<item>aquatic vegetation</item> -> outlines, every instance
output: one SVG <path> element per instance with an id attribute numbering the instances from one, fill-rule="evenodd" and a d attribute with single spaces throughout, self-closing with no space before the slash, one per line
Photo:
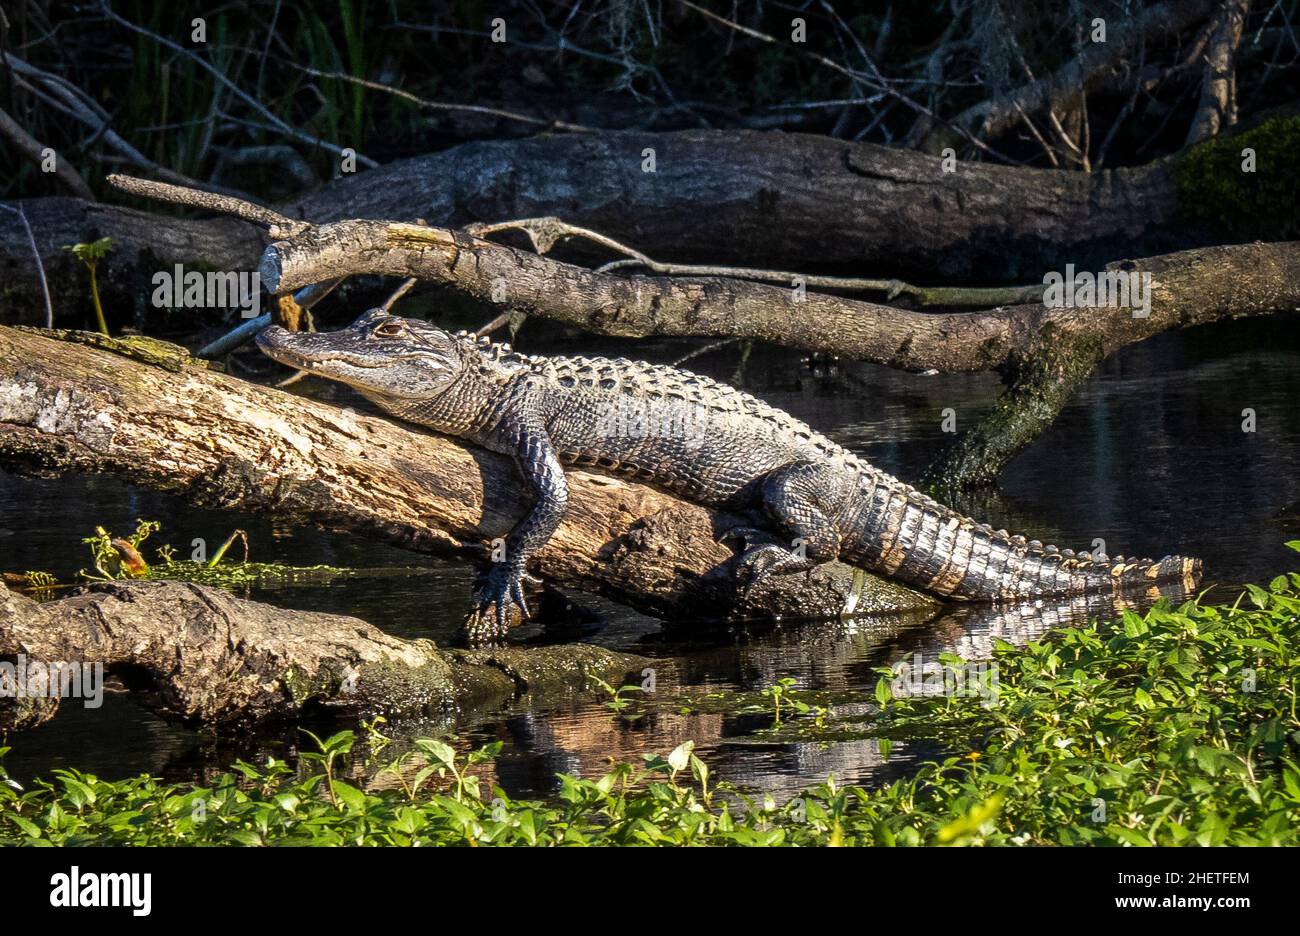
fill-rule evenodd
<path id="1" fill-rule="evenodd" d="M 147 577 L 151 570 L 139 551 L 140 546 L 154 533 L 160 529 L 161 524 L 155 521 L 138 520 L 136 532 L 126 537 L 115 537 L 101 526 L 95 527 L 95 535 L 82 540 L 91 550 L 96 575 L 83 570 L 79 570 L 78 576 L 90 580 L 106 581 Z"/>
<path id="2" fill-rule="evenodd" d="M 643 686 L 636 684 L 628 684 L 616 687 L 593 674 L 589 678 L 595 685 L 609 697 L 603 704 L 608 709 L 616 714 L 622 715 L 628 720 L 634 720 L 640 717 L 640 714 L 630 715 L 626 711 L 633 704 L 631 700 L 623 696 L 635 692 L 644 692 Z"/>
<path id="3" fill-rule="evenodd" d="M 39 571 L 26 571 L 21 575 L 21 579 L 26 586 L 35 589 L 48 589 L 53 587 L 57 581 L 53 575 L 47 572 Z"/>
<path id="4" fill-rule="evenodd" d="M 280 563 L 243 562 L 212 566 L 206 563 L 187 561 L 177 561 L 154 567 L 152 578 L 187 581 L 230 589 L 250 585 L 310 584 L 323 585 L 337 580 L 356 577 L 364 573 L 357 570 L 324 565 L 296 566 Z M 375 570 L 366 570 L 364 574 L 374 574 Z M 412 570 L 401 570 L 409 574 Z"/>
<path id="5" fill-rule="evenodd" d="M 835 691 L 798 689 L 795 678 L 783 676 L 765 689 L 749 691 L 713 691 L 705 693 L 683 692 L 653 706 L 652 710 L 664 710 L 687 714 L 713 713 L 728 716 L 762 716 L 771 719 L 771 725 L 752 732 L 755 742 L 766 745 L 773 742 L 840 741 L 860 739 L 875 736 L 874 716 L 860 714 L 862 693 L 852 689 L 840 689 Z M 745 744 L 745 738 L 729 738 L 730 744 Z"/>
<path id="6" fill-rule="evenodd" d="M 723 784 L 710 785 L 709 768 L 687 742 L 668 755 L 616 766 L 597 780 L 558 774 L 556 796 L 546 801 L 516 800 L 472 773 L 501 749 L 496 743 L 462 756 L 446 741 L 428 739 L 379 772 L 398 776 L 401 789 L 364 790 L 336 777 L 333 763 L 353 746 L 351 731 L 324 738 L 296 769 L 275 759 L 260 767 L 241 762 L 209 786 L 169 785 L 145 776 L 114 782 L 66 769 L 24 791 L 0 783 L 0 844 L 467 844 L 480 845 L 673 844 L 799 845 L 1128 844 L 1190 845 L 1300 844 L 1300 729 L 1296 693 L 1300 678 L 1300 572 L 1247 590 L 1230 605 L 1193 602 L 1059 633 L 1022 648 L 997 646 L 998 696 L 992 705 L 964 695 L 895 697 L 886 672 L 878 685 L 880 750 L 888 756 L 890 738 L 936 737 L 953 755 L 873 790 L 826 781 L 784 804 Z"/>
<path id="7" fill-rule="evenodd" d="M 919 803 L 977 810 L 1002 793 L 1001 813 L 976 836 L 994 842 L 1081 844 L 1294 844 L 1300 815 L 1300 726 L 1296 705 L 1300 645 L 1300 573 L 1275 578 L 1267 589 L 1252 585 L 1230 606 L 1191 602 L 1177 609 L 1160 606 L 1141 616 L 1128 611 L 1121 620 L 1062 632 L 1018 650 L 1004 644 L 995 651 L 999 682 L 997 704 L 983 705 L 955 696 L 887 700 L 881 716 L 881 731 L 895 737 L 933 737 L 958 754 L 923 770 L 913 786 Z M 888 677 L 882 673 L 879 695 L 890 696 Z"/>
<path id="8" fill-rule="evenodd" d="M 209 558 L 177 559 L 175 546 L 165 544 L 156 548 L 157 560 L 151 565 L 140 550 L 146 540 L 162 527 L 157 521 L 138 520 L 136 531 L 125 537 L 117 537 L 99 525 L 93 535 L 82 540 L 91 550 L 93 571 L 79 570 L 77 578 L 89 581 L 112 581 L 130 579 L 154 579 L 187 581 L 231 589 L 251 585 L 302 584 L 320 584 L 361 575 L 406 574 L 419 573 L 414 569 L 376 569 L 360 570 L 323 565 L 297 566 L 281 563 L 264 563 L 249 561 L 249 540 L 245 531 L 236 528 Z M 49 572 L 36 571 L 7 576 L 5 580 L 42 598 L 54 598 L 54 590 L 63 586 Z M 243 544 L 242 562 L 224 561 L 230 548 L 239 539 Z"/>
<path id="9" fill-rule="evenodd" d="M 768 689 L 766 694 L 773 700 L 773 715 L 775 725 L 781 725 L 781 710 L 783 699 L 788 710 L 800 715 L 806 715 L 814 713 L 814 706 L 802 701 L 793 694 L 797 684 L 796 679 L 785 677 L 777 681 Z M 816 712 L 819 726 L 824 720 L 826 711 L 825 707 L 817 707 Z"/>

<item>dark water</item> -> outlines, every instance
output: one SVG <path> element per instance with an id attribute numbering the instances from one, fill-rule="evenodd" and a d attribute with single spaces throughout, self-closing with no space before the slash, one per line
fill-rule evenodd
<path id="1" fill-rule="evenodd" d="M 1090 548 L 1099 537 L 1111 555 L 1160 555 L 1175 551 L 1204 557 L 1209 580 L 1226 584 L 1264 580 L 1300 565 L 1282 542 L 1300 537 L 1300 454 L 1300 336 L 1293 318 L 1245 321 L 1167 335 L 1117 354 L 1073 401 L 1054 426 L 1007 470 L 999 494 L 956 506 L 991 522 L 1068 548 Z M 656 693 L 634 702 L 635 719 L 617 717 L 593 695 L 518 700 L 502 710 L 464 713 L 449 720 L 384 726 L 387 735 L 400 739 L 454 731 L 466 746 L 502 739 L 506 749 L 488 773 L 515 795 L 553 792 L 556 771 L 598 775 L 609 761 L 667 752 L 689 738 L 719 776 L 750 788 L 789 793 L 833 774 L 841 780 L 871 782 L 895 775 L 928 750 L 922 745 L 897 744 L 886 762 L 873 741 L 853 736 L 855 719 L 868 713 L 879 667 L 952 650 L 972 659 L 987 655 L 995 637 L 1020 643 L 1097 609 L 1030 607 L 999 615 L 966 611 L 928 621 L 872 620 L 703 635 L 594 600 L 609 624 L 584 639 L 655 658 Z M 0 473 L 0 571 L 47 570 L 68 581 L 90 558 L 80 541 L 97 523 L 121 534 L 142 517 L 163 522 L 155 541 L 173 543 L 184 557 L 197 536 L 213 547 L 237 526 L 248 532 L 256 560 L 369 568 L 419 567 L 420 575 L 362 578 L 325 585 L 254 589 L 249 596 L 289 607 L 354 614 L 398 635 L 451 642 L 465 606 L 470 574 L 465 567 L 249 515 L 197 510 L 178 500 L 107 478 L 27 479 Z M 940 430 L 944 408 L 955 410 L 959 428 L 971 425 L 990 407 L 999 386 L 994 376 L 916 376 L 865 365 L 842 365 L 832 373 L 787 352 L 759 349 L 744 363 L 743 385 L 909 480 L 952 438 Z M 21 779 L 66 765 L 112 777 L 146 771 L 177 779 L 197 778 L 238 758 L 291 757 L 300 737 L 292 726 L 256 737 L 226 737 L 167 726 L 126 696 L 114 695 L 97 711 L 66 704 L 54 722 L 9 739 L 8 769 Z M 829 733 L 803 718 L 774 731 L 771 715 L 741 705 L 786 676 L 828 709 Z M 692 368 L 729 381 L 740 364 L 737 345 L 691 360 Z M 668 362 L 690 346 L 640 344 L 636 354 Z M 563 339 L 529 347 L 532 351 L 565 352 Z M 1255 432 L 1243 432 L 1243 410 L 1254 411 Z"/>

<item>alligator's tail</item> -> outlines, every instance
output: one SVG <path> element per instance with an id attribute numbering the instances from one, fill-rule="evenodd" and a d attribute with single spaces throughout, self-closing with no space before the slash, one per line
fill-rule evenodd
<path id="1" fill-rule="evenodd" d="M 957 599 L 1003 601 L 1103 593 L 1147 594 L 1166 590 L 1191 592 L 1201 577 L 1201 560 L 1175 555 L 1152 561 L 1063 549 L 983 525 L 944 506 L 882 472 L 863 488 L 870 493 L 860 507 L 855 528 L 866 532 L 855 549 L 846 550 L 845 558 L 922 590 Z"/>

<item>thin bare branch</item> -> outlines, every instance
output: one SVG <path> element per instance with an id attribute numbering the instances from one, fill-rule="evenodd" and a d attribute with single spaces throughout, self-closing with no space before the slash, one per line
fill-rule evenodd
<path id="1" fill-rule="evenodd" d="M 401 285 L 391 294 L 381 307 L 386 312 L 390 312 L 393 306 L 413 288 L 418 283 L 418 279 L 414 277 L 410 277 L 403 281 Z"/>
<path id="2" fill-rule="evenodd" d="M 12 117 L 5 111 L 0 108 L 0 138 L 8 139 L 10 143 L 32 163 L 39 167 L 43 163 L 45 146 L 33 137 Z M 54 176 L 76 196 L 94 202 L 95 198 L 89 187 L 73 167 L 56 154 Z"/>
<path id="3" fill-rule="evenodd" d="M 53 328 L 53 310 L 49 287 L 42 259 L 33 232 L 21 203 L 16 208 L 8 205 L 0 204 L 0 208 L 8 211 L 17 215 L 25 230 L 31 248 L 44 297 L 46 312 L 45 328 Z"/>
<path id="4" fill-rule="evenodd" d="M 710 265 L 679 264 L 659 262 L 641 252 L 596 231 L 569 224 L 553 216 L 467 226 L 466 232 L 478 237 L 511 230 L 524 231 L 538 255 L 546 255 L 558 240 L 569 237 L 582 238 L 624 255 L 627 259 L 611 261 L 597 268 L 596 274 L 639 267 L 661 275 L 692 277 L 720 277 L 784 284 L 788 286 L 854 292 L 883 292 L 890 301 L 902 296 L 921 306 L 982 306 L 1037 301 L 1043 293 L 1043 286 L 1003 287 L 921 287 L 898 280 L 826 276 L 785 271 Z"/>
<path id="5" fill-rule="evenodd" d="M 291 236 L 312 226 L 307 222 L 286 217 L 272 210 L 237 197 L 119 174 L 110 174 L 105 181 L 123 191 L 143 197 L 176 204 L 205 209 L 235 216 L 268 229 L 273 237 Z"/>
<path id="6" fill-rule="evenodd" d="M 600 132 L 599 128 L 553 119 L 540 118 L 513 111 L 478 105 L 454 104 L 429 100 L 399 88 L 339 72 L 328 72 L 290 62 L 291 66 L 312 76 L 345 82 L 395 96 L 429 110 L 472 113 L 515 121 L 549 129 L 583 133 Z"/>
<path id="7" fill-rule="evenodd" d="M 865 73 L 848 67 L 816 52 L 782 42 L 770 35 L 735 22 L 687 0 L 677 0 L 680 4 L 735 31 L 755 39 L 795 51 L 848 78 L 856 84 L 863 83 L 891 97 L 936 124 L 943 125 L 966 140 L 975 149 L 1001 161 L 1013 164 L 1021 164 L 1019 160 L 1006 156 L 973 135 L 964 127 L 946 120 L 926 106 L 897 90 L 889 80 L 883 76 L 868 58 L 871 73 Z"/>

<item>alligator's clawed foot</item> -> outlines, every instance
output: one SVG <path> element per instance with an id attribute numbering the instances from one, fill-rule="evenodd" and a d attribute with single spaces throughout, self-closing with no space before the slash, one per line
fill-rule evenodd
<path id="1" fill-rule="evenodd" d="M 468 641 L 473 644 L 491 643 L 505 640 L 511 625 L 512 610 L 516 607 L 522 621 L 529 621 L 531 616 L 526 603 L 523 588 L 524 580 L 540 585 L 540 580 L 533 578 L 522 571 L 505 564 L 495 565 L 475 594 L 474 605 L 466 620 L 464 630 Z"/>
<path id="2" fill-rule="evenodd" d="M 771 539 L 771 534 L 756 527 L 742 525 L 729 528 L 718 537 L 718 542 L 725 545 L 734 544 L 743 547 L 748 546 L 751 541 L 757 539 L 767 541 Z"/>
<path id="3" fill-rule="evenodd" d="M 790 575 L 809 571 L 817 566 L 817 562 L 781 545 L 769 542 L 749 548 L 735 560 L 734 570 L 741 607 L 745 607 L 757 587 L 773 576 Z"/>

